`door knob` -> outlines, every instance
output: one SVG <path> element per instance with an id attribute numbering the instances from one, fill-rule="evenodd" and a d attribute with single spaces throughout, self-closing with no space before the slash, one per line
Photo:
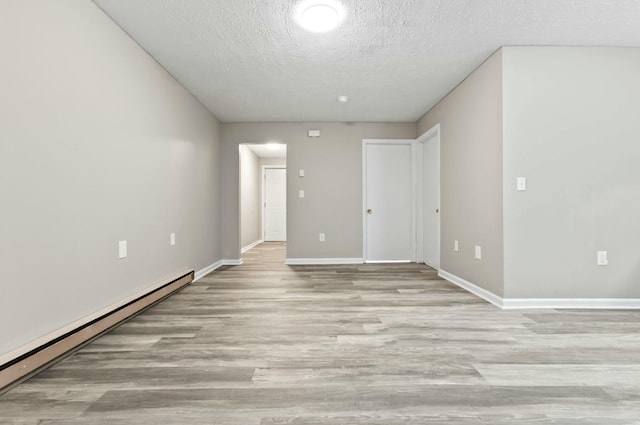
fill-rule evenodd
<path id="1" fill-rule="evenodd" d="M 372 209 L 368 208 L 370 209 L 367 209 L 367 213 L 370 214 L 372 214 Z"/>
<path id="2" fill-rule="evenodd" d="M 435 211 L 437 215 L 439 213 L 439 209 L 437 209 Z"/>

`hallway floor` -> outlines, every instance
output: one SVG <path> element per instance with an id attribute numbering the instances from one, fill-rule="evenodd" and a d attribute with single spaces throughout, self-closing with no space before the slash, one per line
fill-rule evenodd
<path id="1" fill-rule="evenodd" d="M 640 424 L 640 312 L 557 310 L 503 311 L 438 278 L 435 271 L 420 265 L 284 266 L 284 243 L 264 243 L 244 254 L 244 265 L 219 269 L 0 397 L 0 424 L 82 425 L 154 424 L 304 425 L 510 424 L 607 425 Z"/>

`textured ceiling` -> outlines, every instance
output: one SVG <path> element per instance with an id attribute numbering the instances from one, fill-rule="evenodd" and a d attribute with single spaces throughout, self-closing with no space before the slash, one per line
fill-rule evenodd
<path id="1" fill-rule="evenodd" d="M 225 122 L 272 121 L 415 121 L 460 82 L 485 59 L 502 45 L 561 45 L 640 46 L 640 0 L 343 0 L 347 15 L 343 24 L 333 32 L 321 34 L 310 33 L 300 28 L 293 20 L 295 0 L 93 0 L 102 8 L 146 50 L 220 119 Z M 350 96 L 347 105 L 336 102 L 338 95 Z"/>

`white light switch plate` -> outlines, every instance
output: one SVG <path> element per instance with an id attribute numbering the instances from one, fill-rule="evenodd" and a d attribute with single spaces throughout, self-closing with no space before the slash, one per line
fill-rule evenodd
<path id="1" fill-rule="evenodd" d="M 298 175 L 300 176 L 298 177 L 303 177 L 305 176 L 305 172 L 304 169 L 300 169 Z"/>
<path id="2" fill-rule="evenodd" d="M 319 236 L 319 240 L 322 242 L 326 241 L 325 240 L 325 235 L 324 233 L 320 233 Z"/>
<path id="3" fill-rule="evenodd" d="M 119 241 L 118 244 L 118 258 L 121 259 L 126 258 L 127 256 L 127 241 L 125 240 L 123 241 Z"/>
<path id="4" fill-rule="evenodd" d="M 598 251 L 597 254 L 597 265 L 604 266 L 608 265 L 608 255 L 607 251 Z"/>
<path id="5" fill-rule="evenodd" d="M 173 246 L 176 244 L 175 235 L 175 233 L 171 233 L 170 236 L 170 245 Z"/>
<path id="6" fill-rule="evenodd" d="M 305 193 L 304 190 L 299 190 L 299 196 L 300 198 L 304 198 L 305 197 Z"/>
<path id="7" fill-rule="evenodd" d="M 475 249 L 475 258 L 479 260 L 482 258 L 482 250 L 481 246 L 477 246 L 476 244 Z"/>
<path id="8" fill-rule="evenodd" d="M 455 252 L 459 252 L 459 242 L 458 240 L 454 240 L 454 250 Z"/>
<path id="9" fill-rule="evenodd" d="M 518 177 L 517 180 L 517 190 L 520 191 L 526 191 L 526 178 L 524 177 Z"/>

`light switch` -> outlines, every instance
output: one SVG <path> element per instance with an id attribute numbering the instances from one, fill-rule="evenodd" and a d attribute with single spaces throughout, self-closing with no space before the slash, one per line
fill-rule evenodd
<path id="1" fill-rule="evenodd" d="M 303 177 L 305 176 L 305 172 L 304 169 L 300 169 L 298 175 L 300 176 L 298 177 Z"/>
<path id="2" fill-rule="evenodd" d="M 454 250 L 455 252 L 459 252 L 459 242 L 458 240 L 454 240 Z"/>
<path id="3" fill-rule="evenodd" d="M 607 251 L 598 251 L 597 254 L 597 265 L 604 266 L 608 265 L 608 255 Z"/>
<path id="4" fill-rule="evenodd" d="M 171 233 L 170 236 L 170 245 L 173 246 L 176 244 L 175 237 L 175 233 Z"/>
<path id="5" fill-rule="evenodd" d="M 325 240 L 325 235 L 324 233 L 320 233 L 319 236 L 319 240 L 322 242 L 326 241 Z"/>
<path id="6" fill-rule="evenodd" d="M 524 177 L 518 177 L 517 180 L 517 190 L 520 191 L 526 191 L 526 178 Z"/>
<path id="7" fill-rule="evenodd" d="M 127 241 L 125 240 L 123 241 L 119 241 L 118 244 L 118 258 L 121 259 L 126 258 L 127 256 Z"/>
<path id="8" fill-rule="evenodd" d="M 475 249 L 475 258 L 479 260 L 482 258 L 482 250 L 481 246 L 477 246 L 476 244 Z"/>
<path id="9" fill-rule="evenodd" d="M 304 190 L 299 190 L 299 196 L 300 198 L 304 198 L 305 196 Z"/>

